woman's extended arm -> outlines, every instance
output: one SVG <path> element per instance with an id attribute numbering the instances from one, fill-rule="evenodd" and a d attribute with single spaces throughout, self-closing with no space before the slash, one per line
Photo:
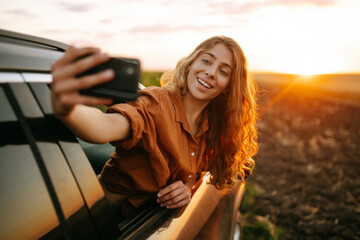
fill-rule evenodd
<path id="1" fill-rule="evenodd" d="M 126 118 L 120 114 L 105 114 L 97 109 L 85 105 L 106 105 L 111 104 L 111 100 L 98 98 L 83 95 L 79 94 L 79 90 L 86 89 L 99 84 L 112 80 L 114 73 L 111 69 L 95 74 L 79 77 L 78 75 L 93 67 L 109 60 L 109 56 L 100 53 L 99 49 L 95 48 L 81 48 L 69 47 L 64 56 L 52 65 L 53 80 L 51 89 L 51 96 L 53 111 L 56 117 L 62 121 L 79 137 L 86 141 L 94 143 L 104 143 L 112 141 L 127 139 L 130 135 L 130 125 Z M 90 56 L 78 60 L 79 58 L 88 55 Z"/>

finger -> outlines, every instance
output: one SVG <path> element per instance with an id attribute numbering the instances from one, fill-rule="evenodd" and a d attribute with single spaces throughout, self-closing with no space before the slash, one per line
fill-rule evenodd
<path id="1" fill-rule="evenodd" d="M 102 98 L 92 97 L 90 96 L 80 95 L 79 102 L 80 104 L 89 105 L 108 105 L 112 104 L 112 99 Z"/>
<path id="2" fill-rule="evenodd" d="M 191 194 L 189 193 L 190 192 L 186 190 L 186 191 L 181 192 L 181 194 L 177 195 L 177 196 L 166 201 L 160 203 L 161 208 L 162 207 L 166 207 L 169 206 L 174 205 L 185 200 L 189 202 L 190 202 L 191 196 L 190 198 Z"/>
<path id="3" fill-rule="evenodd" d="M 113 70 L 109 69 L 95 74 L 84 76 L 78 79 L 73 79 L 55 82 L 52 85 L 52 91 L 56 94 L 60 94 L 68 92 L 76 91 L 90 88 L 97 85 L 110 81 L 113 79 L 115 74 Z"/>
<path id="4" fill-rule="evenodd" d="M 83 56 L 95 54 L 100 52 L 100 49 L 98 48 L 93 47 L 77 48 L 73 46 L 69 46 L 64 55 L 57 61 L 52 65 L 52 69 L 56 69 L 57 67 L 67 65 L 79 58 Z"/>
<path id="5" fill-rule="evenodd" d="M 103 63 L 107 62 L 110 58 L 106 53 L 102 53 L 104 54 L 94 54 L 92 55 L 79 60 L 71 64 L 66 65 L 56 71 L 53 72 L 53 75 L 57 78 L 61 79 L 66 78 L 74 78 L 88 70 Z"/>
<path id="6" fill-rule="evenodd" d="M 169 200 L 174 199 L 181 195 L 184 191 L 184 189 L 182 188 L 178 188 L 170 192 L 159 198 L 158 199 L 158 203 L 163 203 Z M 178 201 L 181 199 L 176 200 Z"/>
<path id="7" fill-rule="evenodd" d="M 181 182 L 183 181 L 177 181 L 169 185 L 162 189 L 160 189 L 157 195 L 158 199 L 159 198 L 176 189 L 182 186 L 183 186 L 185 185 Z"/>
<path id="8" fill-rule="evenodd" d="M 101 53 L 103 54 L 94 54 L 90 56 L 88 56 L 77 61 L 75 63 L 69 70 L 69 74 L 72 76 L 76 76 L 82 73 L 106 62 L 110 60 L 110 56 L 109 56 L 105 53 Z"/>
<path id="9" fill-rule="evenodd" d="M 112 101 L 111 99 L 99 98 L 90 96 L 82 95 L 78 93 L 73 93 L 75 94 L 64 94 L 59 98 L 59 102 L 60 102 L 65 106 L 73 106 L 77 104 L 90 105 L 109 105 L 113 102 Z"/>
<path id="10" fill-rule="evenodd" d="M 175 204 L 168 206 L 166 206 L 166 208 L 171 209 L 179 208 L 187 205 L 190 203 L 190 199 L 185 199 Z"/>

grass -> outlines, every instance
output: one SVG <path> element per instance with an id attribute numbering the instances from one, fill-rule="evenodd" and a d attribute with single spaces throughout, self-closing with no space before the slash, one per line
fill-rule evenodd
<path id="1" fill-rule="evenodd" d="M 264 190 L 258 184 L 248 181 L 246 184 L 246 190 L 244 198 L 240 210 L 242 214 L 241 221 L 243 232 L 243 239 L 264 240 L 280 240 L 285 238 L 285 234 L 283 230 L 270 221 L 271 220 L 267 217 L 256 215 L 249 211 L 246 210 L 253 204 L 254 204 L 255 198 L 264 194 Z"/>
<path id="2" fill-rule="evenodd" d="M 141 78 L 140 82 L 145 86 L 160 86 L 160 78 L 163 73 L 164 72 L 156 71 L 142 71 Z"/>

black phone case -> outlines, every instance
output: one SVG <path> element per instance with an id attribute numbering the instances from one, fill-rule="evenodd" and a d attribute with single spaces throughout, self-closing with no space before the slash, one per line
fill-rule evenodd
<path id="1" fill-rule="evenodd" d="M 109 82 L 100 85 L 84 90 L 80 91 L 82 94 L 105 98 L 109 98 L 113 99 L 113 103 L 121 103 L 136 100 L 138 96 L 138 86 L 140 78 L 140 64 L 139 60 L 135 59 L 123 58 L 110 58 L 110 60 L 105 63 L 95 67 L 85 72 L 78 76 L 79 77 L 86 75 L 93 74 L 110 68 L 114 70 L 115 76 L 113 80 Z"/>

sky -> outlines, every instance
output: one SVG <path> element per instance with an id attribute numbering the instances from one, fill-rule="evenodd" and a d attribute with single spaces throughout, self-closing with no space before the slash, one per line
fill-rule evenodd
<path id="1" fill-rule="evenodd" d="M 72 1 L 68 0 L 0 0 L 0 28 L 47 38 L 80 47 L 85 46 L 96 46 L 113 56 L 140 58 L 143 70 L 170 70 L 174 68 L 178 60 L 187 55 L 202 41 L 214 35 L 224 35 L 234 38 L 240 45 L 244 51 L 248 61 L 249 71 L 254 72 L 269 72 L 303 74 L 360 73 L 360 1 L 356 0 L 198 0 L 85 0 Z"/>

